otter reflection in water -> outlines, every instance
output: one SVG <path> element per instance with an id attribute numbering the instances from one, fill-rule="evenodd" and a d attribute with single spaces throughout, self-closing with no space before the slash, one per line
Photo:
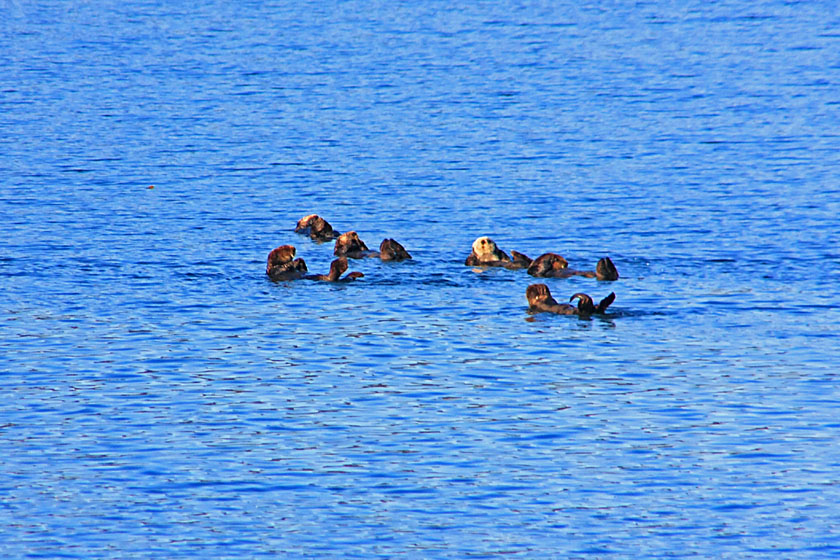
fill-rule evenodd
<path id="1" fill-rule="evenodd" d="M 528 274 L 537 277 L 542 277 L 565 278 L 576 276 L 593 277 L 599 280 L 612 281 L 616 280 L 620 277 L 616 268 L 609 257 L 605 257 L 599 260 L 594 271 L 579 271 L 568 268 L 568 262 L 560 255 L 553 253 L 546 253 L 534 259 L 528 268 Z"/>
<path id="2" fill-rule="evenodd" d="M 272 250 L 268 255 L 266 269 L 266 273 L 272 280 L 276 281 L 291 280 L 301 278 L 308 271 L 305 262 L 300 258 L 294 259 L 296 249 L 291 245 L 283 245 Z"/>
<path id="3" fill-rule="evenodd" d="M 324 219 L 316 214 L 311 214 L 300 219 L 296 225 L 295 232 L 308 236 L 317 241 L 329 241 L 338 237 L 339 233 L 333 230 L 332 226 Z"/>
<path id="4" fill-rule="evenodd" d="M 516 251 L 511 251 L 512 258 L 508 256 L 505 252 L 498 248 L 495 242 L 487 236 L 478 237 L 473 243 L 471 252 L 465 261 L 465 266 L 487 266 L 502 267 L 510 269 L 516 269 L 527 268 L 532 262 L 530 258 L 523 254 Z"/>
<path id="5" fill-rule="evenodd" d="M 355 280 L 364 277 L 363 273 L 355 271 L 351 272 L 343 278 L 339 278 L 347 270 L 349 266 L 347 258 L 343 257 L 332 261 L 330 267 L 330 272 L 327 274 L 313 275 L 303 276 L 304 279 L 308 280 L 332 282 L 346 282 Z"/>
<path id="6" fill-rule="evenodd" d="M 380 258 L 385 261 L 400 261 L 413 258 L 411 256 L 401 244 L 392 239 L 384 239 L 380 245 L 380 251 L 371 251 L 354 230 L 341 235 L 337 238 L 334 250 L 334 255 L 340 257 L 345 257 L 357 259 L 364 258 Z"/>
<path id="7" fill-rule="evenodd" d="M 595 314 L 603 314 L 615 299 L 615 294 L 611 293 L 596 306 L 590 296 L 582 293 L 577 293 L 571 296 L 570 302 L 578 298 L 578 305 L 574 306 L 570 304 L 559 303 L 553 298 L 547 285 L 543 284 L 531 284 L 526 291 L 526 295 L 529 305 L 529 312 L 547 312 L 565 315 L 589 316 Z"/>

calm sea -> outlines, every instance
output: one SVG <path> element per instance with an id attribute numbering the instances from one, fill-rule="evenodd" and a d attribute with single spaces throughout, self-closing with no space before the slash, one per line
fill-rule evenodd
<path id="1" fill-rule="evenodd" d="M 0 552 L 3 558 L 821 558 L 840 555 L 840 14 L 832 1 L 368 2 L 215 2 L 4 0 L 0 5 Z M 607 316 L 588 319 L 526 312 L 525 288 L 535 280 L 522 271 L 470 269 L 462 263 L 480 234 L 532 257 L 553 250 L 582 270 L 609 254 L 622 276 L 616 283 L 580 278 L 545 280 L 561 302 L 576 292 L 618 296 Z M 415 256 L 411 262 L 352 261 L 366 277 L 355 283 L 270 282 L 263 271 L 269 250 L 291 242 L 314 273 L 328 270 L 333 248 L 293 233 L 298 218 L 320 213 L 339 231 L 356 230 L 369 247 L 393 236 Z"/>

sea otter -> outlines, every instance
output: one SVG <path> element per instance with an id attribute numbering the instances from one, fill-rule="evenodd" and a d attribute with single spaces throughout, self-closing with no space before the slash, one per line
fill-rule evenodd
<path id="1" fill-rule="evenodd" d="M 372 256 L 372 252 L 368 249 L 367 245 L 363 242 L 355 231 L 350 231 L 339 236 L 336 240 L 334 251 L 334 255 L 338 257 L 347 257 L 357 259 Z"/>
<path id="2" fill-rule="evenodd" d="M 560 304 L 553 298 L 547 285 L 543 284 L 531 284 L 526 290 L 526 295 L 529 305 L 529 312 L 548 312 L 565 315 L 589 316 L 593 314 L 603 314 L 615 299 L 616 295 L 612 292 L 595 306 L 591 297 L 586 294 L 578 293 L 573 294 L 569 301 L 579 299 L 577 307 L 570 304 Z"/>
<path id="3" fill-rule="evenodd" d="M 296 249 L 291 245 L 283 245 L 272 250 L 269 254 L 267 259 L 266 272 L 270 279 L 275 281 L 290 280 L 300 278 L 308 271 L 305 262 L 300 258 L 294 259 Z"/>
<path id="4" fill-rule="evenodd" d="M 581 271 L 569 269 L 567 261 L 560 255 L 553 253 L 546 253 L 533 260 L 527 271 L 529 275 L 537 277 L 543 277 L 566 278 L 573 276 L 595 277 L 599 280 L 612 281 L 619 279 L 619 275 L 617 270 L 609 257 L 604 257 L 598 261 L 595 271 Z"/>
<path id="5" fill-rule="evenodd" d="M 402 245 L 393 239 L 388 238 L 381 242 L 379 251 L 381 260 L 386 261 L 400 261 L 413 258 L 411 256 Z"/>
<path id="6" fill-rule="evenodd" d="M 412 258 L 402 245 L 392 239 L 386 239 L 382 241 L 379 251 L 371 251 L 354 230 L 339 236 L 336 242 L 334 250 L 334 255 L 340 257 L 345 257 L 357 259 L 364 258 L 380 258 L 386 261 L 400 261 Z"/>
<path id="7" fill-rule="evenodd" d="M 303 278 L 308 280 L 332 282 L 345 282 L 355 280 L 364 276 L 362 272 L 353 271 L 343 278 L 339 277 L 348 269 L 349 265 L 346 257 L 342 257 L 332 261 L 330 267 L 330 271 L 328 274 L 312 275 L 304 276 Z"/>
<path id="8" fill-rule="evenodd" d="M 503 251 L 499 249 L 493 240 L 486 236 L 483 236 L 476 239 L 472 245 L 472 251 L 465 261 L 465 266 L 492 266 L 513 269 L 527 268 L 532 262 L 530 258 L 523 254 L 516 251 L 511 251 L 512 259 Z"/>
<path id="9" fill-rule="evenodd" d="M 339 233 L 333 230 L 332 226 L 324 219 L 316 214 L 312 214 L 301 218 L 296 225 L 295 232 L 308 236 L 317 241 L 329 241 L 338 237 Z"/>

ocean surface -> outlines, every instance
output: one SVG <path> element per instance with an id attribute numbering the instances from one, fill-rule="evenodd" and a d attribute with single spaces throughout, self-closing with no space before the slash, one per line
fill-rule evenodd
<path id="1" fill-rule="evenodd" d="M 840 14 L 832 1 L 292 2 L 4 1 L 0 3 L 0 552 L 2 558 L 840 558 Z M 622 275 L 615 283 L 586 278 L 543 280 L 560 302 L 577 292 L 618 296 L 606 316 L 587 318 L 528 313 L 525 288 L 536 280 L 522 271 L 465 267 L 472 241 L 481 235 L 532 257 L 560 252 L 575 269 L 591 269 L 608 254 Z M 365 277 L 355 283 L 272 282 L 265 275 L 266 254 L 278 245 L 293 244 L 312 272 L 327 272 L 334 247 L 294 233 L 296 220 L 315 212 L 341 231 L 355 230 L 372 249 L 386 236 L 399 240 L 415 258 L 403 263 L 350 261 Z"/>

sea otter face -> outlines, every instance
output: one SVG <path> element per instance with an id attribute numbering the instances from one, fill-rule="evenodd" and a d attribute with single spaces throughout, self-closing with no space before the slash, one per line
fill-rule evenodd
<path id="1" fill-rule="evenodd" d="M 358 255 L 369 250 L 367 246 L 364 244 L 355 231 L 351 231 L 341 235 L 336 241 L 334 252 L 334 256 L 349 256 L 354 257 L 354 254 Z"/>
<path id="2" fill-rule="evenodd" d="M 284 245 L 274 249 L 269 253 L 267 261 L 266 272 L 269 273 L 272 268 L 285 265 L 291 262 L 295 255 L 296 251 L 295 247 L 291 245 Z"/>
<path id="3" fill-rule="evenodd" d="M 543 284 L 531 284 L 526 290 L 526 296 L 530 307 L 537 307 L 541 305 L 556 305 L 557 303 L 551 295 L 550 291 L 547 285 Z"/>
<path id="4" fill-rule="evenodd" d="M 546 253 L 533 261 L 527 271 L 530 275 L 538 277 L 549 277 L 554 276 L 557 272 L 567 268 L 569 263 L 560 255 L 552 253 Z"/>
<path id="5" fill-rule="evenodd" d="M 321 218 L 316 214 L 312 214 L 304 217 L 299 220 L 296 226 L 295 231 L 297 232 L 301 232 L 307 228 L 311 227 L 312 223 L 316 220 Z"/>
<path id="6" fill-rule="evenodd" d="M 295 254 L 295 248 L 290 245 L 285 245 L 277 248 L 270 252 L 267 260 L 266 273 L 272 280 L 290 280 L 299 278 L 308 271 L 303 259 L 299 258 L 292 260 Z"/>
<path id="7" fill-rule="evenodd" d="M 316 214 L 312 214 L 301 218 L 296 225 L 295 232 L 309 235 L 313 239 L 324 241 L 335 238 L 335 233 L 331 225 L 325 220 Z"/>
<path id="8" fill-rule="evenodd" d="M 475 240 L 472 246 L 472 251 L 480 262 L 493 262 L 503 260 L 502 253 L 498 248 L 493 240 L 486 236 L 482 236 Z"/>
<path id="9" fill-rule="evenodd" d="M 384 261 L 400 261 L 412 258 L 402 245 L 393 239 L 384 239 L 380 246 L 380 258 Z"/>

